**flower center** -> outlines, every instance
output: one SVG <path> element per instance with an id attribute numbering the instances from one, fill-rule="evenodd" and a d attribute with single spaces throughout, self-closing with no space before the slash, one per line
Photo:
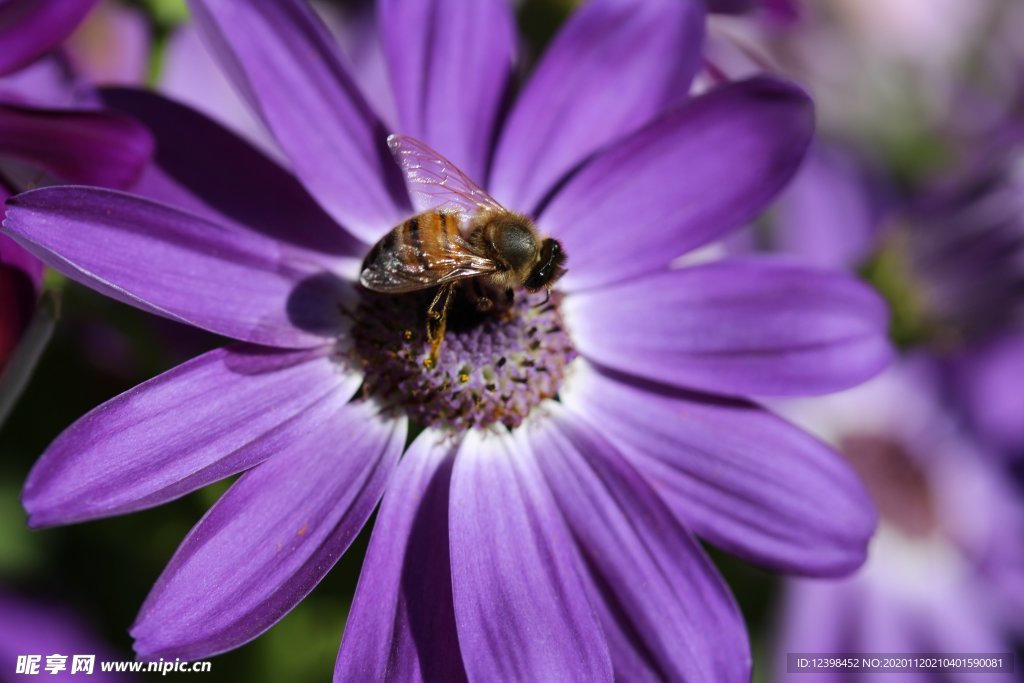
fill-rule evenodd
<path id="1" fill-rule="evenodd" d="M 921 468 L 899 443 L 883 437 L 864 435 L 844 438 L 840 446 L 841 450 L 863 481 L 877 506 L 882 519 L 895 527 L 909 537 L 923 537 L 932 534 L 939 526 L 939 515 L 927 476 Z"/>
<path id="2" fill-rule="evenodd" d="M 426 314 L 435 290 L 403 295 L 384 295 L 363 290 L 352 330 L 356 354 L 365 371 L 364 393 L 403 410 L 418 425 L 463 430 L 500 422 L 510 428 L 517 427 L 536 404 L 557 394 L 568 366 L 576 355 L 559 310 L 561 295 L 554 291 L 546 304 L 542 294 L 517 293 L 514 301 L 495 306 L 490 312 L 480 312 L 462 287 L 458 289 L 448 316 L 446 332 L 435 367 L 427 368 L 430 349 L 426 336 Z"/>

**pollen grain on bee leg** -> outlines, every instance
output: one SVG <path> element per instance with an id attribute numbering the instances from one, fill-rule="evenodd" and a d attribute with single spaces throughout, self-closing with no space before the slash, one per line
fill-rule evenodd
<path id="1" fill-rule="evenodd" d="M 480 312 L 470 297 L 455 299 L 446 333 L 435 360 L 428 337 L 419 331 L 426 329 L 430 292 L 397 296 L 363 292 L 353 331 L 354 348 L 365 370 L 366 394 L 408 415 L 417 424 L 458 431 L 499 423 L 511 428 L 518 426 L 535 405 L 558 393 L 566 368 L 577 355 L 562 323 L 558 292 L 553 292 L 548 306 L 538 307 L 526 295 L 517 297 L 509 310 Z"/>

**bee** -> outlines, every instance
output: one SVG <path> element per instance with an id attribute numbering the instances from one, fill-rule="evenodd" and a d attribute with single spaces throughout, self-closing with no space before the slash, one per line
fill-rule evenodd
<path id="1" fill-rule="evenodd" d="M 515 288 L 524 288 L 529 292 L 548 291 L 566 271 L 564 250 L 557 240 L 542 236 L 529 218 L 505 209 L 449 161 L 421 141 L 405 136 L 393 135 L 388 138 L 388 146 L 404 173 L 419 214 L 394 227 L 371 250 L 362 264 L 360 283 L 369 290 L 389 294 L 401 294 L 439 287 L 427 311 L 426 332 L 431 351 L 424 363 L 428 368 L 435 367 L 456 287 L 466 282 L 479 311 L 493 308 L 493 300 L 482 291 L 481 283 L 504 293 L 511 300 Z"/>

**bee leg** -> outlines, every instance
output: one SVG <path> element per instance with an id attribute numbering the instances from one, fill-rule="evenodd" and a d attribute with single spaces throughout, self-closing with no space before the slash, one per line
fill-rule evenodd
<path id="1" fill-rule="evenodd" d="M 511 305 L 514 301 L 515 297 L 513 289 L 509 287 L 505 289 L 505 294 L 506 304 Z"/>
<path id="2" fill-rule="evenodd" d="M 426 330 L 427 339 L 430 344 L 430 355 L 424 361 L 424 366 L 429 369 L 436 368 L 440 347 L 445 335 L 448 311 L 450 307 L 457 282 L 440 286 L 427 311 Z"/>

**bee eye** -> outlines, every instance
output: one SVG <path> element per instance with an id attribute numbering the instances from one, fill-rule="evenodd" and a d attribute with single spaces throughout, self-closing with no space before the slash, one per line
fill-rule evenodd
<path id="1" fill-rule="evenodd" d="M 538 267 L 532 273 L 524 285 L 527 289 L 535 291 L 551 285 L 565 273 L 565 256 L 559 241 L 549 238 L 542 243 Z"/>

